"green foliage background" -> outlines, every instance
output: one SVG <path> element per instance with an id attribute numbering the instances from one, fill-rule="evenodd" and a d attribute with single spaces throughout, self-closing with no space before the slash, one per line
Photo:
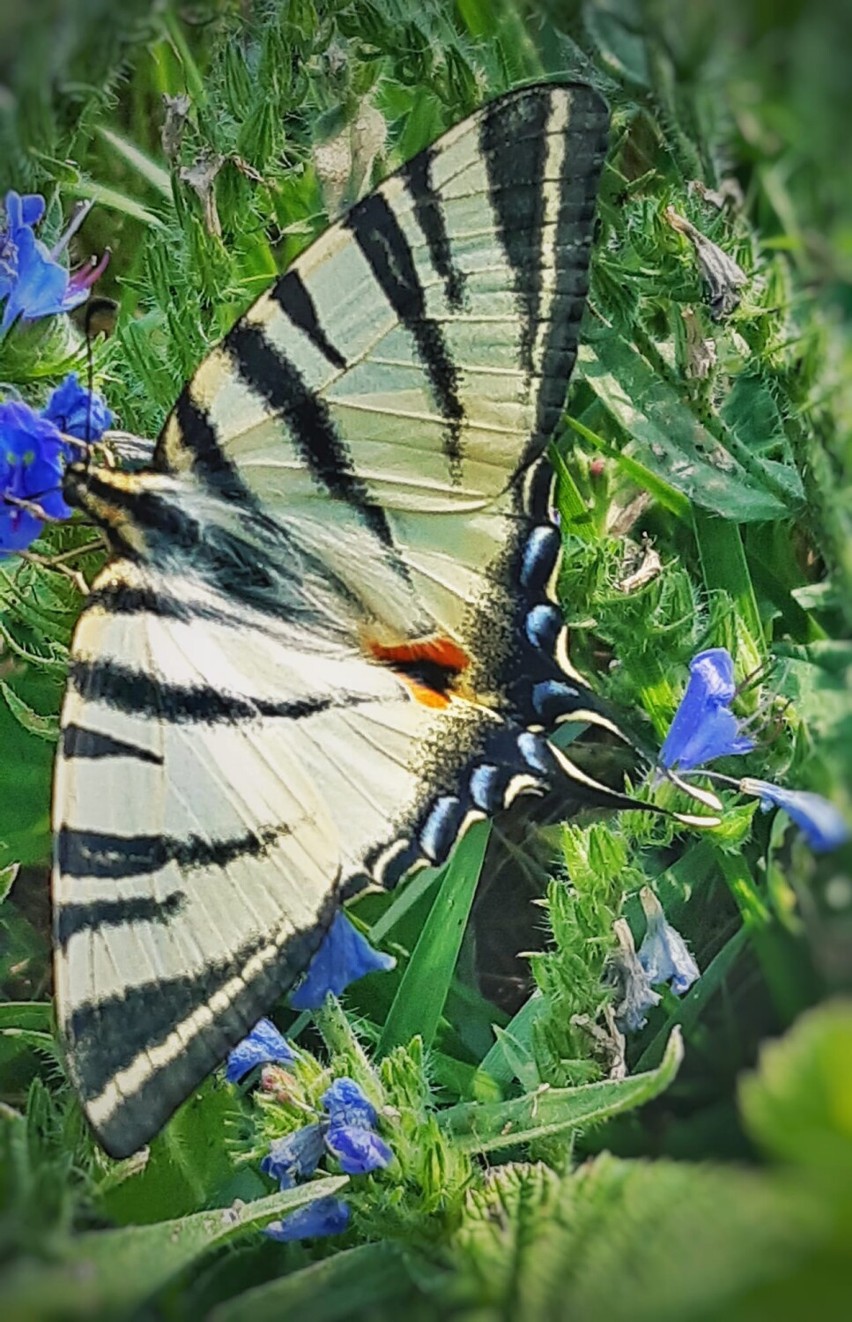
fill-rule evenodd
<path id="1" fill-rule="evenodd" d="M 552 828 L 522 853 L 472 832 L 443 874 L 426 873 L 395 896 L 366 896 L 353 911 L 375 941 L 398 955 L 396 972 L 367 979 L 310 1021 L 281 1008 L 280 1023 L 306 1049 L 290 1085 L 308 1106 L 333 1074 L 353 1073 L 381 1106 L 396 1165 L 345 1187 L 354 1225 L 340 1241 L 274 1246 L 256 1232 L 265 1221 L 342 1183 L 334 1175 L 277 1195 L 256 1170 L 269 1139 L 302 1123 L 292 1107 L 208 1081 L 140 1160 L 111 1164 L 93 1146 L 64 1082 L 49 1007 L 47 870 L 50 772 L 70 634 L 81 602 L 75 581 L 42 563 L 57 556 L 89 578 L 103 556 L 89 529 L 53 528 L 34 549 L 43 562 L 0 562 L 0 866 L 6 867 L 0 918 L 0 1274 L 9 1318 L 277 1318 L 304 1307 L 325 1319 L 389 1316 L 537 1319 L 783 1319 L 835 1313 L 850 1287 L 846 1248 L 852 1232 L 852 893 L 848 849 L 816 859 L 781 815 L 766 817 L 731 797 L 723 826 L 700 836 L 677 834 L 642 816 Z M 678 6 L 658 0 L 455 0 L 305 0 L 199 4 L 42 0 L 0 20 L 0 186 L 46 194 L 48 240 L 59 234 L 72 199 L 95 199 L 75 254 L 114 249 L 103 291 L 119 304 L 113 335 L 93 342 L 96 377 L 123 429 L 153 438 L 184 378 L 267 282 L 344 204 L 491 94 L 551 74 L 595 81 L 613 106 L 613 133 L 581 356 L 556 452 L 566 553 L 561 588 L 576 663 L 654 739 L 664 735 L 695 650 L 725 644 L 748 686 L 738 702 L 763 733 L 748 762 L 724 767 L 825 793 L 850 815 L 852 234 L 847 57 L 852 19 L 829 0 Z M 602 981 L 619 915 L 641 936 L 640 888 L 651 883 L 696 955 L 703 977 L 681 1001 L 669 994 L 626 1045 L 627 1077 L 613 1071 L 612 992 Z M 532 928 L 534 993 L 507 1007 L 486 998 L 481 972 L 490 887 L 500 902 L 507 890 L 544 899 Z M 32 325 L 0 345 L 0 380 L 37 405 L 69 369 L 87 370 L 81 332 L 64 319 Z M 737 309 L 714 322 L 692 246 L 665 219 L 671 206 L 738 262 L 747 276 Z M 623 590 L 652 543 L 662 564 L 654 578 Z M 693 186 L 723 191 L 726 178 L 740 186 L 720 208 Z M 163 142 L 167 96 L 174 130 Z"/>

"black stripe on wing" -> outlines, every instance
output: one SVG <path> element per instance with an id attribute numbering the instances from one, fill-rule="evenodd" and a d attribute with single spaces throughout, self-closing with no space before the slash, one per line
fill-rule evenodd
<path id="1" fill-rule="evenodd" d="M 330 340 L 320 321 L 315 304 L 301 277 L 295 269 L 290 269 L 278 280 L 270 291 L 270 296 L 299 330 L 303 332 L 313 345 L 334 368 L 344 371 L 347 366 L 346 359 Z"/>
<path id="2" fill-rule="evenodd" d="M 275 619 L 268 623 L 254 612 L 250 614 L 228 606 L 229 596 L 221 595 L 209 601 L 193 597 L 176 597 L 167 591 L 121 583 L 111 582 L 107 586 L 93 590 L 87 599 L 86 610 L 105 614 L 122 616 L 147 615 L 160 620 L 167 619 L 186 623 L 202 619 L 223 628 L 257 632 L 280 639 L 280 629 L 275 627 Z M 272 605 L 262 599 L 249 602 L 255 608 L 268 605 L 267 614 L 273 614 Z M 228 585 L 227 576 L 220 575 L 223 581 L 215 586 L 227 593 Z M 276 614 L 281 614 L 280 605 Z"/>
<path id="3" fill-rule="evenodd" d="M 179 429 L 181 446 L 192 456 L 192 468 L 197 477 L 217 493 L 241 502 L 251 509 L 257 507 L 254 495 L 240 477 L 236 468 L 227 457 L 219 441 L 217 433 L 206 412 L 192 397 L 190 385 L 184 389 L 175 406 L 172 416 Z M 153 466 L 161 471 L 169 471 L 171 466 L 165 462 L 162 440 L 155 450 Z"/>
<path id="4" fill-rule="evenodd" d="M 556 283 L 550 315 L 545 326 L 541 358 L 541 383 L 537 403 L 536 434 L 544 440 L 552 434 L 564 405 L 567 385 L 575 364 L 581 321 L 584 313 L 588 288 L 588 270 L 594 233 L 597 194 L 608 143 L 609 114 L 605 103 L 591 87 L 580 86 L 572 89 L 565 162 L 562 173 L 555 242 L 556 264 Z"/>
<path id="5" fill-rule="evenodd" d="M 435 149 L 427 148 L 401 169 L 400 174 L 412 198 L 416 219 L 427 243 L 432 264 L 444 282 L 447 303 L 453 311 L 460 311 L 464 307 L 466 288 L 465 273 L 454 263 L 452 246 L 448 236 L 440 193 L 433 186 L 432 167 L 435 156 Z"/>
<path id="6" fill-rule="evenodd" d="M 62 755 L 68 759 L 86 759 L 97 760 L 106 758 L 127 757 L 149 764 L 162 765 L 164 760 L 161 755 L 151 750 L 113 737 L 101 732 L 71 723 L 63 728 L 62 735 Z"/>
<path id="7" fill-rule="evenodd" d="M 214 1022 L 201 1022 L 193 1033 L 192 1016 L 203 1011 L 215 996 L 240 977 L 243 969 L 272 946 L 272 937 L 264 932 L 243 943 L 229 960 L 208 964 L 202 971 L 147 981 L 102 999 L 78 1004 L 62 1026 L 73 1061 L 75 1081 L 85 1102 L 98 1098 L 117 1075 L 167 1041 L 178 1024 L 190 1024 L 182 1042 L 164 1062 L 146 1069 L 135 1090 L 125 1095 L 120 1106 L 99 1128 L 99 1138 L 111 1156 L 128 1156 L 154 1135 L 177 1106 L 247 1032 L 275 999 L 291 987 L 318 947 L 339 905 L 334 880 L 329 880 L 329 896 L 314 925 L 283 940 L 262 973 L 234 993 L 227 1010 L 218 1010 Z"/>
<path id="8" fill-rule="evenodd" d="M 128 713 L 144 716 L 157 716 L 176 724 L 208 723 L 238 723 L 264 717 L 277 717 L 295 720 L 304 719 L 336 706 L 347 706 L 374 699 L 347 692 L 338 694 L 273 701 L 264 698 L 231 694 L 206 685 L 181 685 L 168 682 L 151 674 L 124 666 L 113 660 L 75 660 L 70 667 L 69 680 L 74 689 L 86 700 L 99 702 Z"/>
<path id="9" fill-rule="evenodd" d="M 290 827 L 268 828 L 259 833 L 251 832 L 231 838 L 210 840 L 193 834 L 180 838 L 157 834 L 126 836 L 61 826 L 57 834 L 56 851 L 57 863 L 64 876 L 122 881 L 130 877 L 150 875 L 174 861 L 181 870 L 212 867 L 223 868 L 239 858 L 264 856 L 283 836 L 290 834 Z"/>
<path id="10" fill-rule="evenodd" d="M 427 315 L 424 289 L 418 276 L 411 249 L 388 201 L 381 193 L 375 193 L 355 205 L 343 222 L 353 234 L 383 293 L 399 319 L 414 339 L 418 355 L 428 377 L 435 401 L 446 423 L 442 447 L 453 476 L 458 475 L 463 457 L 461 430 L 465 419 L 459 371 L 439 323 Z"/>
<path id="11" fill-rule="evenodd" d="M 551 96 L 546 89 L 538 89 L 528 95 L 505 102 L 501 100 L 485 109 L 480 134 L 480 143 L 488 175 L 490 199 L 502 243 L 512 270 L 515 296 L 521 318 L 520 350 L 521 364 L 528 381 L 533 375 L 533 350 L 538 323 L 543 274 L 541 258 L 542 226 L 544 210 L 543 182 L 547 149 L 546 129 L 551 109 Z"/>
<path id="12" fill-rule="evenodd" d="M 226 337 L 224 344 L 232 356 L 243 382 L 285 421 L 296 450 L 315 480 L 325 488 L 331 496 L 344 501 L 359 512 L 365 524 L 386 547 L 393 546 L 393 538 L 383 509 L 371 500 L 367 487 L 355 473 L 348 448 L 337 430 L 326 402 L 308 387 L 295 366 L 267 340 L 259 326 L 240 321 Z"/>
<path id="13" fill-rule="evenodd" d="M 175 890 L 161 899 L 150 896 L 122 897 L 78 903 L 64 903 L 54 908 L 54 939 L 57 946 L 63 951 L 73 936 L 83 932 L 96 932 L 103 928 L 116 927 L 137 923 L 152 923 L 165 926 L 184 909 L 187 894 L 181 890 Z"/>
<path id="14" fill-rule="evenodd" d="M 605 102 L 591 87 L 576 85 L 566 89 L 537 88 L 511 102 L 497 101 L 485 109 L 479 136 L 487 167 L 491 205 L 513 275 L 514 292 L 521 320 L 521 359 L 527 376 L 539 375 L 535 423 L 529 453 L 538 454 L 558 422 L 576 355 L 579 329 L 585 306 L 598 183 L 606 151 L 609 116 Z M 569 103 L 564 156 L 559 179 L 547 179 L 549 142 L 548 131 L 555 109 L 568 95 Z M 554 230 L 544 230 L 548 189 L 559 191 Z M 552 299 L 543 318 L 544 274 L 550 268 Z M 542 337 L 538 363 L 534 361 L 534 350 L 540 329 Z"/>

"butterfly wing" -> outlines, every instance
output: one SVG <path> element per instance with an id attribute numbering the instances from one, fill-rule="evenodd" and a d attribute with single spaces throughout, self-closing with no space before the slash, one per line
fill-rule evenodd
<path id="1" fill-rule="evenodd" d="M 606 145 L 608 113 L 600 97 L 588 86 L 543 85 L 512 92 L 472 115 L 356 205 L 344 220 L 323 234 L 255 304 L 204 363 L 179 400 L 160 439 L 156 461 L 166 472 L 192 471 L 202 483 L 235 485 L 312 548 L 373 614 L 399 635 L 424 634 L 433 627 L 460 638 L 471 610 L 490 585 L 490 568 L 512 538 L 530 502 L 517 499 L 525 470 L 543 453 L 563 406 L 584 306 L 597 184 Z"/>
<path id="2" fill-rule="evenodd" d="M 561 542 L 549 514 L 551 475 L 541 456 L 562 404 L 576 348 L 607 115 L 589 88 L 546 86 L 511 93 L 451 131 L 321 237 L 234 328 L 185 389 L 160 438 L 152 471 L 87 473 L 76 499 L 106 529 L 119 557 L 102 575 L 77 631 L 55 788 L 57 999 L 73 1077 L 101 1142 L 118 1156 L 138 1147 L 305 966 L 341 894 L 366 874 L 390 885 L 417 863 L 442 861 L 468 823 L 568 772 L 580 793 L 605 794 L 548 745 L 543 730 L 592 706 L 588 693 L 567 665 L 561 615 L 552 598 Z"/>
<path id="3" fill-rule="evenodd" d="M 236 654 L 241 634 L 224 626 L 208 630 L 202 655 L 181 618 L 126 608 L 141 594 L 165 602 L 164 584 L 135 566 L 120 562 L 107 568 L 77 629 L 54 792 L 56 859 L 54 890 L 57 1007 L 73 1077 L 93 1126 L 106 1149 L 119 1157 L 138 1148 L 252 1024 L 310 957 L 333 913 L 339 861 L 335 824 L 310 778 L 301 771 L 287 734 L 293 723 L 271 716 L 273 684 L 264 682 L 263 660 L 274 655 L 271 640 L 247 632 L 242 639 L 256 654 L 250 685 Z M 298 703 L 298 676 L 289 674 L 290 703 Z M 286 665 L 286 649 L 276 647 L 276 660 Z"/>
<path id="4" fill-rule="evenodd" d="M 442 861 L 465 826 L 514 793 L 534 788 L 541 776 L 518 773 L 518 736 L 497 714 L 462 701 L 435 708 L 419 700 L 404 679 L 341 645 L 306 651 L 299 632 L 231 597 L 218 596 L 194 576 L 117 560 L 101 574 L 76 633 L 54 789 L 54 909 L 57 1011 L 73 1080 L 101 1145 L 118 1158 L 138 1149 L 304 969 L 339 903 L 339 882 L 370 868 L 400 875 L 418 863 Z"/>

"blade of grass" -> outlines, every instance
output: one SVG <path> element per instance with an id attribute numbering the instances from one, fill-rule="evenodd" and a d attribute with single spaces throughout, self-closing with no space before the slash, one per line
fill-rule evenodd
<path id="1" fill-rule="evenodd" d="M 108 144 L 143 178 L 165 198 L 171 201 L 171 185 L 168 173 L 132 143 L 117 133 L 101 125 L 95 125 L 95 132 Z"/>
<path id="2" fill-rule="evenodd" d="M 572 430 L 595 449 L 613 459 L 626 475 L 632 479 L 638 486 L 648 491 L 660 505 L 682 520 L 689 520 L 692 505 L 687 497 L 651 472 L 646 466 L 624 454 L 614 445 L 610 443 L 578 420 L 566 415 L 565 422 Z"/>
<path id="3" fill-rule="evenodd" d="M 454 851 L 444 871 L 439 890 L 401 981 L 387 1018 L 377 1050 L 377 1058 L 381 1058 L 419 1033 L 426 1048 L 431 1046 L 451 983 L 480 872 L 490 831 L 488 823 L 477 823 L 469 831 Z"/>
<path id="4" fill-rule="evenodd" d="M 738 525 L 696 509 L 694 523 L 704 580 L 708 588 L 724 589 L 734 601 L 740 615 L 755 643 L 763 651 L 764 631 Z"/>
<path id="5" fill-rule="evenodd" d="M 166 228 L 163 222 L 156 214 L 133 199 L 114 189 L 82 179 L 69 185 L 66 191 L 78 197 L 91 199 L 98 205 L 117 211 L 161 231 Z"/>

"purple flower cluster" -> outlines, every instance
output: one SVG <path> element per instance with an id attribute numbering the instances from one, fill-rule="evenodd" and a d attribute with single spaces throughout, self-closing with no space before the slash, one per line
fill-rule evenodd
<path id="1" fill-rule="evenodd" d="M 112 421 L 112 415 L 102 399 L 82 386 L 73 372 L 54 390 L 40 415 L 23 401 L 11 400 L 0 403 L 0 557 L 25 550 L 41 532 L 45 519 L 60 520 L 68 518 L 72 512 L 62 497 L 62 476 L 65 466 L 73 456 L 66 438 L 70 436 L 84 441 L 98 439 Z"/>
<path id="2" fill-rule="evenodd" d="M 6 221 L 0 232 L 0 302 L 5 304 L 0 322 L 0 332 L 6 332 L 18 319 L 31 320 L 68 312 L 86 300 L 92 285 L 102 274 L 109 260 L 109 255 L 71 275 L 63 264 L 55 260 L 67 241 L 62 239 L 52 253 L 35 235 L 34 228 L 42 218 L 45 210 L 44 198 L 37 194 L 22 196 L 10 190 L 5 197 Z"/>
<path id="3" fill-rule="evenodd" d="M 313 1174 L 326 1154 L 334 1156 L 345 1175 L 363 1175 L 387 1166 L 393 1159 L 392 1151 L 376 1130 L 378 1116 L 375 1108 L 355 1081 L 346 1076 L 333 1081 L 320 1100 L 322 1110 L 306 1125 L 272 1142 L 268 1153 L 261 1163 L 261 1170 L 278 1181 L 282 1190 L 290 1189 Z M 284 1241 L 338 1234 L 346 1228 L 351 1213 L 344 1200 L 326 1196 L 267 1226 L 265 1233 L 275 1240 Z M 258 1064 L 293 1064 L 296 1058 L 288 1043 L 268 1019 L 263 1019 L 229 1055 L 225 1076 L 234 1083 Z"/>

